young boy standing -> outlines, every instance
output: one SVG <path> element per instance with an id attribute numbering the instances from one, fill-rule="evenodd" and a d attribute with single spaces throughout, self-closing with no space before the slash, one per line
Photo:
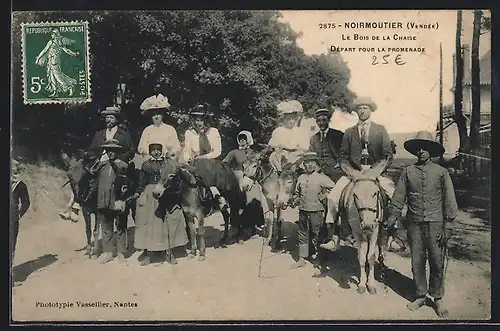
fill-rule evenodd
<path id="1" fill-rule="evenodd" d="M 325 208 L 324 201 L 328 193 L 327 191 L 333 188 L 335 184 L 329 177 L 319 171 L 320 168 L 318 164 L 319 158 L 315 152 L 308 152 L 303 155 L 302 159 L 306 173 L 299 176 L 292 200 L 292 205 L 299 207 L 298 235 L 299 249 L 299 259 L 292 267 L 293 269 L 305 266 L 305 259 L 312 255 L 309 249 L 311 245 L 317 252 L 319 247 L 318 238 L 320 229 L 325 219 Z"/>
<path id="2" fill-rule="evenodd" d="M 439 165 L 432 162 L 430 158 L 441 156 L 444 152 L 443 146 L 433 140 L 430 132 L 423 131 L 418 133 L 415 139 L 411 139 L 405 142 L 404 146 L 407 151 L 418 157 L 417 163 L 409 166 L 404 169 L 399 179 L 390 206 L 389 217 L 384 227 L 388 228 L 394 224 L 400 216 L 405 200 L 408 206 L 407 219 L 408 227 L 407 232 L 411 255 L 412 272 L 416 288 L 416 299 L 406 307 L 410 310 L 417 310 L 428 302 L 426 297 L 427 293 L 434 298 L 436 314 L 441 317 L 447 316 L 448 312 L 443 303 L 445 262 L 447 242 L 452 233 L 452 222 L 457 215 L 458 209 L 452 181 L 447 170 Z M 427 285 L 426 268 L 427 258 L 429 261 L 430 269 L 429 290 Z"/>
<path id="3" fill-rule="evenodd" d="M 13 159 L 12 162 L 12 170 L 11 175 L 12 187 L 11 210 L 10 217 L 12 236 L 12 252 L 11 257 L 12 259 L 11 264 L 13 263 L 15 250 L 16 246 L 19 229 L 19 220 L 22 218 L 29 208 L 30 204 L 30 198 L 27 186 L 20 178 L 19 163 L 17 160 Z"/>

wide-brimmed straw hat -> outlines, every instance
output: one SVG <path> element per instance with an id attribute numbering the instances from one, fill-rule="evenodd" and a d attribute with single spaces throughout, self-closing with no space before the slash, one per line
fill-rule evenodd
<path id="1" fill-rule="evenodd" d="M 375 111 L 377 108 L 377 106 L 373 100 L 369 97 L 360 97 L 356 99 L 355 99 L 353 103 L 352 104 L 351 109 L 355 111 L 356 110 L 358 106 L 365 105 L 369 106 L 371 109 L 371 111 Z"/>
<path id="2" fill-rule="evenodd" d="M 123 149 L 123 146 L 121 146 L 118 140 L 114 139 L 108 139 L 110 140 L 106 140 L 101 146 L 101 148 L 106 149 Z"/>
<path id="3" fill-rule="evenodd" d="M 208 105 L 204 104 L 199 104 L 195 106 L 189 113 L 191 116 L 200 117 L 209 117 L 213 116 L 213 114 L 209 109 Z"/>
<path id="4" fill-rule="evenodd" d="M 280 102 L 277 106 L 278 111 L 279 115 L 292 114 L 299 114 L 303 112 L 303 107 L 301 103 L 299 101 L 295 100 L 290 100 L 292 101 L 286 101 Z"/>
<path id="5" fill-rule="evenodd" d="M 418 151 L 421 149 L 427 150 L 430 154 L 431 157 L 439 157 L 444 154 L 445 150 L 443 146 L 439 143 L 434 140 L 432 134 L 427 131 L 421 131 L 417 133 L 415 138 L 405 141 L 404 147 L 407 151 L 416 156 L 418 155 Z"/>
<path id="6" fill-rule="evenodd" d="M 332 111 L 323 108 L 321 109 L 316 110 L 315 115 L 316 118 L 320 116 L 324 116 L 331 117 L 332 115 Z"/>
<path id="7" fill-rule="evenodd" d="M 104 109 L 106 110 L 104 110 L 99 113 L 103 116 L 109 115 L 113 115 L 117 116 L 121 115 L 120 108 L 117 106 L 109 106 Z"/>
<path id="8" fill-rule="evenodd" d="M 142 115 L 146 115 L 153 114 L 157 112 L 166 112 L 170 107 L 171 106 L 169 102 L 167 97 L 166 97 L 161 94 L 157 94 L 159 95 L 154 95 L 147 98 L 142 102 L 140 106 L 141 112 Z"/>
<path id="9" fill-rule="evenodd" d="M 237 136 L 238 141 L 239 140 L 240 136 L 245 136 L 245 137 L 247 141 L 248 145 L 253 145 L 254 143 L 254 141 L 251 132 L 250 132 L 246 130 L 242 130 L 244 131 L 239 132 Z"/>

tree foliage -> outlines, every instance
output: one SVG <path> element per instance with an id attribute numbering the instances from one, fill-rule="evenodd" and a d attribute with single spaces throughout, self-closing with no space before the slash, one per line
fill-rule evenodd
<path id="1" fill-rule="evenodd" d="M 66 148 L 85 148 L 95 130 L 102 124 L 97 111 L 114 102 L 118 84 L 124 84 L 122 111 L 126 114 L 133 135 L 136 140 L 149 121 L 140 116 L 139 105 L 147 97 L 155 93 L 161 93 L 168 97 L 173 107 L 167 122 L 175 126 L 181 138 L 188 125 L 188 110 L 197 103 L 204 102 L 210 105 L 223 138 L 224 151 L 234 146 L 236 132 L 242 129 L 250 129 L 260 142 L 266 142 L 276 124 L 276 104 L 283 100 L 298 99 L 309 114 L 320 107 L 329 108 L 336 106 L 346 110 L 354 94 L 347 89 L 350 73 L 339 53 L 308 57 L 296 43 L 298 36 L 288 25 L 278 21 L 279 12 L 235 10 L 225 11 L 194 11 L 70 12 L 34 12 L 16 13 L 13 17 L 13 100 L 15 136 L 23 144 L 32 146 L 44 154 Z M 20 24 L 26 21 L 89 20 L 90 35 L 92 103 L 70 107 L 62 105 L 25 106 L 22 101 L 21 40 Z"/>

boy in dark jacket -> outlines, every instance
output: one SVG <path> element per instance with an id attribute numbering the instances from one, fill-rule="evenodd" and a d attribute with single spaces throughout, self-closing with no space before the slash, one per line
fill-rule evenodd
<path id="1" fill-rule="evenodd" d="M 11 210 L 10 217 L 12 236 L 12 252 L 11 257 L 12 259 L 11 264 L 13 263 L 15 250 L 16 246 L 19 229 L 19 220 L 22 218 L 29 208 L 30 204 L 30 198 L 27 186 L 20 178 L 19 163 L 15 158 L 12 162 L 12 170 L 11 175 L 12 187 Z"/>

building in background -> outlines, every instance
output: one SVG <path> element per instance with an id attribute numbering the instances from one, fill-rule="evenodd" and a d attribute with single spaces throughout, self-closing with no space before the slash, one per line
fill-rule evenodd
<path id="1" fill-rule="evenodd" d="M 477 152 L 485 156 L 490 156 L 491 130 L 491 49 L 480 58 L 480 100 L 481 104 L 480 115 L 480 127 L 481 150 Z M 455 155 L 459 148 L 459 136 L 458 129 L 454 120 L 454 105 L 448 105 L 444 107 L 444 124 L 443 141 L 447 156 Z M 464 46 L 463 50 L 464 68 L 463 93 L 463 113 L 466 119 L 467 128 L 469 133 L 470 127 L 470 120 L 472 107 L 471 66 L 471 58 L 468 44 Z M 453 59 L 453 86 L 451 90 L 454 93 L 455 85 L 456 61 L 454 54 Z M 439 124 L 436 138 L 439 139 Z"/>

